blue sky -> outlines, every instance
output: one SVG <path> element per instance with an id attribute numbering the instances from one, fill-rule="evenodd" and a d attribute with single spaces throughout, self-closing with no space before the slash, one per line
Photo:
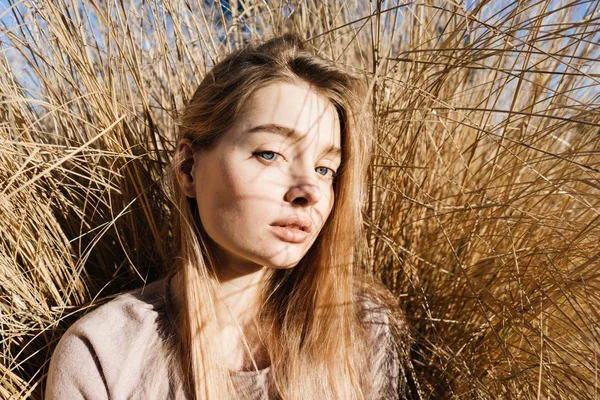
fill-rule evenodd
<path id="1" fill-rule="evenodd" d="M 31 88 L 37 87 L 35 75 L 31 73 L 30 68 L 5 36 L 0 31 L 0 49 L 7 57 L 22 84 Z M 12 6 L 18 8 L 20 14 L 32 16 L 37 4 L 37 0 L 27 0 L 23 2 L 18 2 L 6 0 L 0 0 L 0 23 L 4 28 L 17 32 L 19 28 L 13 14 L 8 9 Z M 573 21 L 577 21 L 585 17 L 589 8 L 598 7 L 598 0 L 580 0 L 567 2 L 556 0 L 549 2 L 549 11 L 556 10 L 568 3 L 571 8 L 571 17 Z M 487 5 L 484 10 L 479 16 L 480 20 L 494 23 L 503 20 L 511 8 L 515 7 L 516 1 L 493 1 L 493 6 Z M 231 12 L 229 4 L 226 0 L 219 0 L 218 4 L 210 0 L 201 0 L 195 4 L 199 7 L 213 7 L 213 17 L 215 21 L 220 21 L 221 12 L 226 20 L 231 20 Z M 172 22 L 168 13 L 159 13 L 160 21 L 152 21 L 152 13 L 148 13 L 148 25 L 159 23 L 167 27 L 167 35 L 173 36 Z M 529 29 L 525 29 L 510 33 L 511 39 L 517 42 L 526 40 Z M 90 33 L 97 29 L 97 17 L 93 12 L 89 12 L 91 24 L 86 24 L 86 28 Z M 482 34 L 484 28 L 475 23 L 469 41 Z M 479 2 L 475 0 L 466 0 L 464 4 L 467 10 L 474 10 Z M 388 0 L 382 5 L 383 9 L 404 3 L 395 0 Z M 600 43 L 600 34 L 596 32 L 589 36 L 587 40 L 596 43 Z M 100 48 L 107 45 L 101 41 L 102 36 L 99 32 L 95 32 Z M 365 0 L 364 14 L 368 14 L 371 3 Z M 392 23 L 392 13 L 385 16 L 384 23 Z M 530 15 L 521 15 L 521 23 L 525 25 Z M 72 7 L 74 3 L 78 7 L 84 7 L 84 2 L 74 2 L 67 3 Z M 568 70 L 567 65 L 563 65 L 556 70 L 563 73 Z M 217 32 L 219 41 L 224 39 L 224 31 Z M 30 36 L 27 27 L 23 27 L 23 35 Z M 574 29 L 562 33 L 566 36 L 574 34 Z M 289 5 L 283 10 L 287 14 L 293 10 Z M 594 17 L 597 25 L 600 18 L 598 11 Z M 557 75 L 553 78 L 557 83 L 561 76 Z M 551 16 L 544 23 L 553 23 Z M 600 86 L 591 79 L 590 84 Z M 596 55 L 600 57 L 599 49 L 596 49 Z M 242 7 L 238 5 L 238 11 L 242 11 Z M 191 32 L 183 32 L 191 37 Z M 565 37 L 564 41 L 565 45 L 569 38 Z M 277 0 L 276 4 L 285 3 Z M 402 12 L 400 16 L 409 14 Z M 138 4 L 148 4 L 146 1 Z M 242 27 L 245 21 L 241 21 Z"/>

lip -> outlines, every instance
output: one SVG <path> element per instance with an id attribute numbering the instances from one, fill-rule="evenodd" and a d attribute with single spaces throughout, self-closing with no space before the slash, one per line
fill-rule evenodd
<path id="1" fill-rule="evenodd" d="M 281 219 L 274 222 L 270 225 L 271 232 L 281 240 L 290 243 L 301 243 L 305 241 L 309 238 L 312 231 L 312 220 L 309 218 L 297 216 L 299 217 L 293 217 Z"/>
<path id="2" fill-rule="evenodd" d="M 270 226 L 271 232 L 281 240 L 290 243 L 301 243 L 307 240 L 309 236 L 308 232 L 300 230 L 296 228 L 279 226 Z"/>
<path id="3" fill-rule="evenodd" d="M 273 227 L 284 227 L 295 226 L 301 228 L 300 230 L 310 234 L 312 231 L 312 221 L 309 217 L 301 216 L 293 216 L 284 218 L 277 220 L 270 224 Z"/>

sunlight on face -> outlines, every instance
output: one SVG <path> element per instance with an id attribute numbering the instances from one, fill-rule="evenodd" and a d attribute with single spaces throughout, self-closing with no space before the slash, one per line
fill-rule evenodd
<path id="1" fill-rule="evenodd" d="M 256 91 L 246 103 L 240 116 L 229 131 L 222 135 L 214 149 L 197 151 L 193 171 L 197 201 L 201 220 L 206 232 L 215 243 L 220 265 L 244 269 L 252 267 L 288 268 L 296 265 L 314 242 L 330 213 L 334 202 L 333 177 L 341 163 L 340 124 L 336 110 L 331 103 L 304 84 L 272 83 Z"/>

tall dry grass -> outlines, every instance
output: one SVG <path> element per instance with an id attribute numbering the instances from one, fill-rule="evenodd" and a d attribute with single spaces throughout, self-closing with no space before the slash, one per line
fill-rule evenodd
<path id="1" fill-rule="evenodd" d="M 374 110 L 377 145 L 369 175 L 370 188 L 365 209 L 371 268 L 400 299 L 415 339 L 409 368 L 410 398 L 599 398 L 600 227 L 600 52 L 599 1 L 344 1 L 240 1 L 232 10 L 213 2 L 5 0 L 0 6 L 0 398 L 41 397 L 48 360 L 62 332 L 84 312 L 122 291 L 159 277 L 169 268 L 162 263 L 169 237 L 166 206 L 159 181 L 174 144 L 174 117 L 218 56 L 250 39 L 288 31 L 302 32 L 327 56 L 344 63 L 371 85 L 369 103 Z"/>

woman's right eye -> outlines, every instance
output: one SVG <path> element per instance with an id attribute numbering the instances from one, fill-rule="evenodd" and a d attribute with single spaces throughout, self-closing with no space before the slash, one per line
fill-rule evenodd
<path id="1" fill-rule="evenodd" d="M 278 154 L 272 151 L 261 151 L 259 152 L 255 152 L 254 155 L 259 157 L 267 161 L 273 161 L 278 155 Z"/>

